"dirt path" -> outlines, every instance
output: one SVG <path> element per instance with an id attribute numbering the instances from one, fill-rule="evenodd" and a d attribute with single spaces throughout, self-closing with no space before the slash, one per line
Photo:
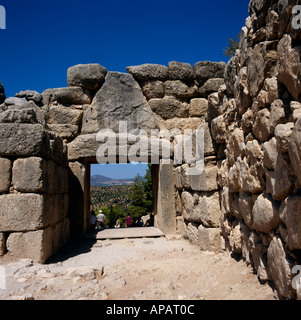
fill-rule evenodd
<path id="1" fill-rule="evenodd" d="M 215 254 L 201 251 L 186 240 L 168 240 L 164 238 L 141 238 L 143 239 L 106 240 L 93 243 L 89 242 L 77 243 L 67 247 L 57 255 L 47 265 L 34 264 L 29 260 L 11 262 L 8 257 L 3 258 L 0 262 L 5 267 L 6 275 L 6 290 L 0 290 L 0 299 L 27 299 L 44 300 L 48 299 L 61 300 L 95 299 L 124 300 L 187 300 L 228 299 L 235 300 L 244 299 L 273 300 L 273 292 L 268 284 L 263 285 L 259 283 L 256 276 L 242 261 L 237 262 L 226 253 Z"/>

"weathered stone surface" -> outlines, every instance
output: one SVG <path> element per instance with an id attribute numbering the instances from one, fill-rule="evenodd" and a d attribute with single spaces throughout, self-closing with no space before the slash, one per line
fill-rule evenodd
<path id="1" fill-rule="evenodd" d="M 50 106 L 48 114 L 47 124 L 58 124 L 75 125 L 79 125 L 83 115 L 83 111 L 75 109 L 61 105 L 56 105 L 58 106 Z"/>
<path id="2" fill-rule="evenodd" d="M 46 90 L 42 93 L 44 105 L 48 105 L 52 102 L 56 102 L 63 105 L 75 105 L 90 104 L 91 102 L 91 96 L 89 92 L 80 87 L 65 87 L 67 88 L 62 88 L 48 89 Z"/>
<path id="3" fill-rule="evenodd" d="M 181 197 L 185 209 L 184 212 L 184 218 L 189 221 L 194 222 L 202 223 L 205 227 L 218 227 L 220 215 L 218 210 L 215 208 L 219 207 L 219 193 L 217 192 L 196 193 L 192 194 L 184 190 Z"/>
<path id="4" fill-rule="evenodd" d="M 279 211 L 279 204 L 273 200 L 271 196 L 265 194 L 261 194 L 257 199 L 254 204 L 252 211 L 253 221 L 253 226 L 257 232 L 269 233 L 273 229 L 275 229 L 280 224 Z"/>
<path id="5" fill-rule="evenodd" d="M 20 233 L 11 233 L 7 240 L 7 247 L 9 254 L 16 258 L 28 258 L 38 263 L 43 263 L 53 254 L 52 245 L 52 236 L 51 227 L 44 230 L 40 230 L 32 232 Z"/>
<path id="6" fill-rule="evenodd" d="M 301 90 L 301 66 L 300 59 L 301 51 L 300 47 L 292 47 L 292 40 L 290 35 L 284 35 L 282 39 L 279 41 L 278 48 L 278 73 L 277 78 L 279 82 L 285 85 L 291 94 L 296 100 L 300 100 Z"/>
<path id="7" fill-rule="evenodd" d="M 66 168 L 58 166 L 56 163 L 51 160 L 47 160 L 37 157 L 31 157 L 23 159 L 18 159 L 13 163 L 12 178 L 12 184 L 15 190 L 22 192 L 31 193 L 46 193 L 50 194 L 55 193 L 67 193 L 68 189 L 68 173 Z"/>
<path id="8" fill-rule="evenodd" d="M 218 253 L 220 250 L 220 232 L 219 228 L 204 228 L 201 224 L 198 229 L 198 239 L 201 250 L 206 251 L 214 252 Z"/>
<path id="9" fill-rule="evenodd" d="M 219 96 L 218 92 L 217 92 L 210 94 L 208 97 L 208 121 L 211 121 L 217 117 L 221 115 L 220 110 L 220 105 Z"/>
<path id="10" fill-rule="evenodd" d="M 219 87 L 224 84 L 224 79 L 222 78 L 211 78 L 206 81 L 203 86 L 199 88 L 199 92 L 201 96 L 206 98 L 211 94 L 218 91 Z"/>
<path id="11" fill-rule="evenodd" d="M 289 263 L 286 258 L 286 254 L 282 242 L 278 236 L 274 237 L 269 246 L 267 251 L 268 263 L 269 271 L 279 293 L 283 297 L 290 298 L 294 297 L 293 296 L 292 286 L 291 288 L 292 282 L 291 267 Z"/>
<path id="12" fill-rule="evenodd" d="M 291 136 L 294 128 L 294 123 L 290 122 L 289 122 L 285 124 L 280 124 L 276 126 L 274 134 L 280 151 L 283 152 L 288 152 L 290 139 Z"/>
<path id="13" fill-rule="evenodd" d="M 290 164 L 288 160 L 280 152 L 277 157 L 276 168 L 275 166 L 275 171 L 266 171 L 267 189 L 271 195 L 272 194 L 274 200 L 282 201 L 291 194 L 294 188 L 294 180 L 292 176 L 291 178 L 290 171 Z"/>
<path id="14" fill-rule="evenodd" d="M 277 49 L 277 41 L 267 41 L 255 45 L 254 48 L 248 48 L 247 59 L 248 72 L 249 92 L 252 97 L 255 97 L 259 92 L 263 85 L 266 78 L 272 77 L 276 75 Z"/>
<path id="15" fill-rule="evenodd" d="M 230 166 L 234 164 L 238 156 L 240 155 L 241 151 L 240 147 L 241 145 L 244 141 L 244 133 L 242 129 L 238 128 L 237 128 L 230 132 L 228 133 L 227 146 L 227 151 L 228 161 Z"/>
<path id="16" fill-rule="evenodd" d="M 57 134 L 60 138 L 65 139 L 69 141 L 73 139 L 77 136 L 79 130 L 79 126 L 78 125 L 66 124 L 48 124 L 48 126 L 50 129 L 52 131 Z"/>
<path id="17" fill-rule="evenodd" d="M 8 109 L 0 114 L 0 123 L 21 123 L 40 124 L 44 126 L 45 126 L 46 121 L 45 123 L 44 115 L 42 111 L 33 101 L 29 101 L 22 105 L 13 105 L 9 107 L 8 108 Z"/>
<path id="18" fill-rule="evenodd" d="M 287 121 L 285 111 L 285 107 L 283 103 L 279 98 L 278 100 L 276 100 L 271 104 L 270 119 L 270 130 L 271 134 L 273 134 L 276 126 L 279 124 L 282 124 L 286 122 Z"/>
<path id="19" fill-rule="evenodd" d="M 270 114 L 269 110 L 266 108 L 259 111 L 256 116 L 253 128 L 253 132 L 257 139 L 258 139 L 263 142 L 268 140 L 271 138 L 270 121 Z"/>
<path id="20" fill-rule="evenodd" d="M 191 99 L 190 103 L 189 112 L 189 116 L 192 117 L 202 117 L 206 114 L 208 107 L 208 100 L 207 100 L 203 98 L 193 98 L 195 99 Z"/>
<path id="21" fill-rule="evenodd" d="M 263 151 L 264 155 L 263 162 L 266 167 L 271 170 L 275 170 L 277 161 L 278 152 L 277 145 L 277 141 L 275 137 L 272 138 L 272 139 L 267 142 L 266 141 L 263 145 Z"/>
<path id="22" fill-rule="evenodd" d="M 11 97 L 7 98 L 4 102 L 5 106 L 9 107 L 11 106 L 20 107 L 24 106 L 27 102 L 28 101 L 24 98 Z"/>
<path id="23" fill-rule="evenodd" d="M 186 84 L 179 80 L 169 80 L 164 83 L 165 95 L 165 96 L 169 96 L 174 97 L 180 99 L 187 99 L 196 96 L 196 87 L 188 87 Z"/>
<path id="24" fill-rule="evenodd" d="M 295 173 L 298 178 L 299 183 L 301 183 L 301 172 L 300 168 L 301 158 L 301 119 L 299 119 L 296 123 L 292 134 L 290 140 L 288 150 L 291 163 L 294 169 Z"/>
<path id="25" fill-rule="evenodd" d="M 291 250 L 301 249 L 301 219 L 300 215 L 301 203 L 301 195 L 292 195 L 283 201 L 280 208 L 280 218 L 285 224 L 287 228 L 287 237 L 284 239 L 286 243 Z"/>
<path id="26" fill-rule="evenodd" d="M 42 125 L 36 124 L 37 125 L 27 124 L 0 124 L 0 155 L 3 156 L 22 157 L 33 156 L 39 156 L 47 159 L 51 159 L 59 163 L 66 163 L 66 151 L 60 138 L 53 133 L 44 129 Z"/>
<path id="27" fill-rule="evenodd" d="M 211 126 L 211 130 L 213 139 L 218 143 L 223 143 L 226 141 L 227 135 L 227 130 L 225 122 L 223 115 L 220 115 L 212 121 Z"/>
<path id="28" fill-rule="evenodd" d="M 100 87 L 100 85 L 104 82 L 107 71 L 104 67 L 98 64 L 81 64 L 70 67 L 67 72 L 67 82 L 69 87 L 75 86 L 82 87 L 88 89 L 95 90 Z"/>
<path id="29" fill-rule="evenodd" d="M 226 65 L 224 62 L 218 62 L 203 61 L 196 63 L 193 67 L 195 74 L 196 79 L 203 83 L 209 79 L 212 78 L 223 78 Z"/>
<path id="30" fill-rule="evenodd" d="M 110 129 L 117 133 L 119 130 L 120 121 L 127 121 L 127 130 L 143 129 L 147 131 L 157 128 L 157 121 L 138 84 L 134 79 L 132 75 L 116 72 L 108 72 L 105 82 L 94 98 L 91 107 L 93 109 L 86 113 L 83 120 L 83 133 L 96 133 L 101 129 Z"/>
<path id="31" fill-rule="evenodd" d="M 245 222 L 249 228 L 253 228 L 253 223 L 252 210 L 255 198 L 256 198 L 256 196 L 248 194 L 249 193 L 240 192 L 239 199 L 239 208 Z"/>
<path id="32" fill-rule="evenodd" d="M 160 116 L 164 119 L 170 119 L 176 117 L 188 117 L 189 115 L 189 111 L 188 107 L 187 107 L 179 101 L 175 99 L 170 98 L 167 98 L 163 99 L 153 99 L 149 100 L 149 104 L 150 106 L 152 111 Z"/>
<path id="33" fill-rule="evenodd" d="M 194 76 L 195 77 L 193 68 L 189 63 L 185 63 L 174 61 L 172 61 L 168 63 L 168 71 L 170 80 L 175 80 L 190 81 L 194 80 Z"/>
<path id="34" fill-rule="evenodd" d="M 162 81 L 149 81 L 144 84 L 142 88 L 144 94 L 148 100 L 150 99 L 159 98 L 163 98 L 165 94 L 164 85 Z"/>
<path id="35" fill-rule="evenodd" d="M 25 98 L 28 101 L 32 101 L 36 103 L 37 105 L 41 105 L 42 103 L 42 96 L 39 92 L 31 90 L 28 90 L 24 91 L 20 91 L 20 92 L 15 94 L 15 97 L 21 98 Z"/>
<path id="36" fill-rule="evenodd" d="M 139 81 L 143 81 L 156 80 L 164 81 L 168 80 L 169 77 L 168 68 L 162 65 L 154 64 L 142 64 L 144 65 L 135 66 L 131 66 L 126 68 L 127 72 L 133 75 L 133 77 Z"/>
<path id="37" fill-rule="evenodd" d="M 4 193 L 8 192 L 11 184 L 11 176 L 12 164 L 10 160 L 5 158 L 0 158 L 0 193 Z"/>
<path id="38" fill-rule="evenodd" d="M 205 166 L 204 170 L 201 174 L 197 175 L 190 175 L 188 176 L 189 186 L 190 184 L 192 190 L 197 191 L 211 191 L 218 190 L 217 180 L 217 176 L 218 172 L 216 164 L 212 164 L 210 163 Z"/>
<path id="39" fill-rule="evenodd" d="M 0 195 L 0 232 L 24 232 L 33 231 L 45 228 L 50 225 L 53 225 L 62 220 L 68 213 L 68 195 L 45 195 L 28 193 L 26 194 L 16 194 Z M 21 214 L 22 218 L 19 218 Z"/>
<path id="40" fill-rule="evenodd" d="M 45 226 L 44 222 L 43 211 L 43 196 L 36 194 L 11 194 L 7 195 L 0 195 L 0 231 L 4 232 L 9 231 L 24 231 L 37 230 Z"/>

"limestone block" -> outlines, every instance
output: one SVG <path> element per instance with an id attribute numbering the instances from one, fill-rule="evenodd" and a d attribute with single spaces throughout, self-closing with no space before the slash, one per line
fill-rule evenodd
<path id="1" fill-rule="evenodd" d="M 67 215 L 68 209 L 68 195 L 45 195 L 28 193 L 26 194 L 16 194 L 0 195 L 0 232 L 23 232 L 34 231 L 40 229 L 45 228 L 51 224 L 55 224 Z"/>
<path id="2" fill-rule="evenodd" d="M 163 99 L 153 99 L 149 100 L 149 104 L 153 112 L 161 117 L 165 120 L 174 118 L 175 117 L 181 117 L 181 118 L 190 116 L 189 115 L 189 109 L 184 104 L 177 100 L 172 98 L 167 98 Z"/>
<path id="3" fill-rule="evenodd" d="M 256 138 L 263 142 L 269 140 L 271 137 L 270 122 L 270 118 L 271 116 L 269 111 L 267 108 L 263 109 L 258 112 L 254 122 L 253 131 L 254 134 Z"/>
<path id="4" fill-rule="evenodd" d="M 218 190 L 217 179 L 218 170 L 216 164 L 210 164 L 210 163 L 205 166 L 204 170 L 200 174 L 196 175 L 188 175 L 189 184 L 192 190 L 197 191 L 211 191 Z"/>
<path id="5" fill-rule="evenodd" d="M 164 83 L 164 86 L 165 96 L 169 96 L 174 97 L 180 99 L 187 99 L 196 96 L 196 88 L 194 87 L 188 87 L 186 84 L 179 80 L 169 80 Z"/>
<path id="6" fill-rule="evenodd" d="M 285 124 L 279 124 L 276 126 L 274 134 L 277 141 L 277 144 L 281 152 L 288 152 L 290 138 L 292 134 L 294 128 L 294 124 L 293 122 L 289 122 Z"/>
<path id="7" fill-rule="evenodd" d="M 12 164 L 10 160 L 5 158 L 0 158 L 0 193 L 4 193 L 8 192 L 11 184 L 11 176 Z"/>
<path id="8" fill-rule="evenodd" d="M 185 239 L 187 236 L 187 228 L 183 217 L 182 216 L 178 216 L 177 218 L 176 216 L 176 220 L 177 232 L 178 234 L 183 236 Z"/>
<path id="9" fill-rule="evenodd" d="M 169 78 L 172 80 L 176 80 L 189 81 L 194 80 L 195 75 L 194 72 L 193 67 L 188 63 L 183 63 L 175 61 L 172 61 L 168 63 L 168 68 Z"/>
<path id="10" fill-rule="evenodd" d="M 57 134 L 60 138 L 65 139 L 69 141 L 73 139 L 77 136 L 79 128 L 78 125 L 64 124 L 48 124 L 48 126 L 51 130 L 52 131 Z"/>
<path id="11" fill-rule="evenodd" d="M 301 203 L 301 195 L 292 195 L 283 201 L 280 208 L 280 218 L 285 224 L 287 228 L 287 237 L 288 238 L 284 239 L 286 243 L 291 250 L 301 249 L 301 219 L 300 215 Z"/>
<path id="12" fill-rule="evenodd" d="M 35 193 L 66 193 L 68 189 L 67 190 L 68 180 L 68 176 L 67 169 L 63 167 L 57 165 L 54 161 L 50 160 L 46 160 L 38 157 L 29 157 L 31 158 L 17 159 L 14 163 L 12 173 L 12 184 L 14 187 L 14 189 L 20 192 Z"/>
<path id="13" fill-rule="evenodd" d="M 202 117 L 206 114 L 208 107 L 208 100 L 203 98 L 193 98 L 195 99 L 191 99 L 190 104 L 189 113 L 190 117 Z"/>
<path id="14" fill-rule="evenodd" d="M 30 259 L 37 263 L 43 263 L 53 254 L 52 239 L 52 231 L 50 227 L 49 228 L 42 230 L 35 231 L 23 233 L 11 233 L 7 240 L 7 247 L 9 254 L 16 258 Z"/>
<path id="15" fill-rule="evenodd" d="M 301 158 L 301 119 L 299 119 L 296 123 L 292 134 L 290 140 L 288 150 L 289 155 L 291 163 L 294 169 L 295 174 L 298 178 L 299 183 L 301 183 L 301 172 L 300 168 Z"/>
<path id="16" fill-rule="evenodd" d="M 252 209 L 253 225 L 256 231 L 264 233 L 268 233 L 272 230 L 278 227 L 280 223 L 279 210 L 279 203 L 273 200 L 271 196 L 266 194 L 261 194 L 256 200 Z"/>
<path id="17" fill-rule="evenodd" d="M 186 191 L 183 191 L 181 197 L 183 204 L 185 210 L 183 215 L 186 220 L 193 222 L 201 223 L 207 227 L 215 227 L 219 226 L 220 213 L 220 209 L 219 192 L 210 192 L 194 193 L 192 194 Z"/>
<path id="18" fill-rule="evenodd" d="M 45 120 L 44 115 L 41 109 L 32 101 L 27 102 L 25 99 L 25 104 L 20 106 L 21 105 L 12 105 L 5 111 L 1 113 L 0 118 L 0 123 L 19 123 L 40 124 L 44 126 L 45 126 Z"/>
<path id="19" fill-rule="evenodd" d="M 286 253 L 282 242 L 280 238 L 276 236 L 272 240 L 268 248 L 267 253 L 269 271 L 277 289 L 280 295 L 285 298 L 293 298 L 292 281 L 291 267 L 289 263 L 286 258 Z"/>
<path id="20" fill-rule="evenodd" d="M 266 141 L 263 145 L 263 149 L 264 157 L 263 162 L 266 167 L 271 170 L 274 170 L 276 167 L 278 152 L 277 145 L 277 141 L 275 137 L 272 138 L 272 139 L 267 142 Z"/>
<path id="21" fill-rule="evenodd" d="M 199 88 L 199 93 L 201 97 L 206 98 L 211 94 L 218 91 L 219 87 L 224 84 L 224 79 L 222 78 L 210 78 L 212 79 L 208 79 L 204 84 L 204 85 Z"/>
<path id="22" fill-rule="evenodd" d="M 195 245 L 198 245 L 198 229 L 196 225 L 190 222 L 189 222 L 187 226 L 187 236 L 191 243 Z"/>
<path id="23" fill-rule="evenodd" d="M 56 105 L 58 106 L 50 106 L 48 114 L 48 118 L 47 123 L 50 124 L 64 124 L 75 125 L 79 125 L 83 115 L 83 111 L 81 110 L 71 108 L 60 105 Z"/>
<path id="24" fill-rule="evenodd" d="M 301 91 L 301 87 L 300 74 L 301 66 L 300 59 L 301 51 L 299 46 L 292 47 L 292 40 L 290 35 L 285 34 L 279 42 L 278 49 L 277 48 L 278 54 L 278 73 L 277 78 L 280 83 L 284 84 L 296 101 L 300 99 Z"/>
<path id="25" fill-rule="evenodd" d="M 270 112 L 270 131 L 272 135 L 277 125 L 282 124 L 283 124 L 287 121 L 285 111 L 285 107 L 282 101 L 283 100 L 277 99 L 279 100 L 275 100 L 271 105 Z"/>
<path id="26" fill-rule="evenodd" d="M 204 228 L 201 224 L 198 229 L 198 239 L 201 250 L 205 251 L 209 251 L 218 253 L 220 250 L 220 229 L 218 228 Z"/>
<path id="27" fill-rule="evenodd" d="M 272 77 L 276 75 L 277 49 L 278 41 L 266 41 L 255 45 L 254 47 L 249 47 L 247 53 L 248 76 L 249 90 L 250 96 L 254 97 L 258 94 L 263 85 L 266 78 Z"/>
<path id="28" fill-rule="evenodd" d="M 233 132 L 228 133 L 227 147 L 227 151 L 228 161 L 230 166 L 234 164 L 238 156 L 240 155 L 241 151 L 240 146 L 244 141 L 244 133 L 242 129 L 238 128 L 237 128 L 232 131 Z"/>
<path id="29" fill-rule="evenodd" d="M 65 87 L 67 88 L 62 88 L 48 89 L 46 90 L 42 93 L 44 106 L 45 105 L 47 105 L 53 102 L 56 102 L 63 105 L 75 105 L 90 104 L 91 102 L 91 96 L 88 90 L 84 90 L 83 88 L 79 87 Z"/>
<path id="30" fill-rule="evenodd" d="M 165 94 L 164 86 L 162 81 L 150 81 L 144 84 L 142 89 L 144 94 L 148 100 L 150 99 L 159 98 L 163 98 Z"/>
<path id="31" fill-rule="evenodd" d="M 252 209 L 253 207 L 254 199 L 254 195 L 251 195 L 247 193 L 241 192 L 240 191 L 239 200 L 239 208 L 244 220 L 248 227 L 252 229 L 253 225 Z"/>
<path id="32" fill-rule="evenodd" d="M 47 159 L 51 159 L 59 163 L 66 163 L 66 150 L 60 137 L 49 131 L 44 130 L 43 126 L 38 124 L 34 125 L 30 124 L 14 124 L 10 123 L 8 124 L 1 124 L 0 129 L 0 156 L 23 157 L 39 156 Z"/>
<path id="33" fill-rule="evenodd" d="M 38 106 L 40 106 L 42 102 L 42 96 L 39 92 L 32 90 L 27 90 L 23 91 L 19 91 L 21 92 L 15 94 L 15 97 L 21 98 L 25 98 L 27 101 L 31 101 L 35 102 Z"/>
<path id="34" fill-rule="evenodd" d="M 202 83 L 203 83 L 209 79 L 214 78 L 223 78 L 225 69 L 226 67 L 226 63 L 222 62 L 201 61 L 201 62 L 196 63 L 193 67 L 195 74 L 196 79 Z"/>
<path id="35" fill-rule="evenodd" d="M 154 64 L 142 64 L 144 65 L 135 66 L 131 66 L 126 68 L 127 72 L 133 75 L 133 77 L 139 81 L 157 80 L 164 81 L 168 80 L 169 75 L 168 72 L 168 68 L 162 65 Z"/>
<path id="36" fill-rule="evenodd" d="M 211 131 L 213 139 L 218 143 L 223 143 L 226 141 L 227 135 L 227 130 L 225 122 L 223 115 L 221 115 L 216 118 L 212 120 L 211 125 Z"/>
<path id="37" fill-rule="evenodd" d="M 104 82 L 107 71 L 104 67 L 98 64 L 81 64 L 70 67 L 67 72 L 67 82 L 69 87 L 75 86 L 81 87 L 92 90 L 96 90 Z"/>

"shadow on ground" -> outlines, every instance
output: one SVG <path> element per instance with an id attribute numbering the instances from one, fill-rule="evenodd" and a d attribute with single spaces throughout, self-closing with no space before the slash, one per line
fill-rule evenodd
<path id="1" fill-rule="evenodd" d="M 89 239 L 83 238 L 84 239 L 76 240 L 71 240 L 62 248 L 54 255 L 47 260 L 45 264 L 49 264 L 61 262 L 65 261 L 73 257 L 77 256 L 81 254 L 87 253 L 91 251 L 93 246 L 96 242 L 96 240 Z"/>

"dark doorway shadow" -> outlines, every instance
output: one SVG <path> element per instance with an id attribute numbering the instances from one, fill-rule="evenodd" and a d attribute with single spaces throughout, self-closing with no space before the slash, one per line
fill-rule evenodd
<path id="1" fill-rule="evenodd" d="M 87 253 L 91 251 L 93 246 L 96 242 L 96 240 L 83 238 L 84 239 L 75 240 L 71 240 L 62 248 L 55 254 L 47 260 L 45 264 L 51 264 L 65 261 L 73 257 L 77 256 L 81 254 Z"/>

